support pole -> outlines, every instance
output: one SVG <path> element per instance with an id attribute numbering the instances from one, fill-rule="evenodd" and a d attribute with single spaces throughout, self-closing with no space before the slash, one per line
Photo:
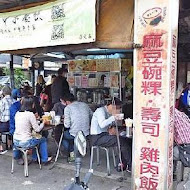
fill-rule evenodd
<path id="1" fill-rule="evenodd" d="M 14 70 L 13 65 L 14 64 L 13 61 L 13 56 L 11 53 L 10 57 L 11 55 L 10 68 L 10 81 L 12 90 L 14 88 L 15 88 L 14 74 Z"/>
<path id="2" fill-rule="evenodd" d="M 177 64 L 178 22 L 179 0 L 146 0 L 135 0 L 134 45 L 134 111 L 133 115 L 134 121 L 133 157 L 132 170 L 133 181 L 132 188 L 134 190 L 172 190 L 173 182 L 173 146 L 175 97 L 176 77 Z"/>
<path id="3" fill-rule="evenodd" d="M 35 87 L 35 69 L 33 60 L 31 60 L 32 64 L 31 71 L 31 78 L 33 90 Z"/>

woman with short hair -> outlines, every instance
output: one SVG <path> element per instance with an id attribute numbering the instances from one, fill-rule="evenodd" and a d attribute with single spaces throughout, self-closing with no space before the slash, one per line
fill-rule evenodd
<path id="1" fill-rule="evenodd" d="M 33 97 L 24 97 L 21 101 L 21 107 L 20 111 L 16 113 L 15 118 L 15 131 L 13 137 L 13 141 L 15 146 L 17 146 L 25 148 L 31 148 L 37 145 L 39 145 L 40 149 L 40 152 L 42 163 L 46 164 L 47 163 L 51 160 L 51 157 L 48 157 L 47 145 L 46 138 L 41 136 L 37 138 L 37 136 L 35 137 L 34 138 L 32 130 L 33 131 L 38 133 L 39 132 L 43 129 L 45 122 L 44 122 L 39 125 L 38 124 L 37 120 L 34 113 L 33 112 L 34 106 L 34 102 Z M 37 161 L 36 149 L 33 149 L 32 154 L 32 159 L 33 161 Z M 15 154 L 15 159 L 20 159 L 20 157 L 16 157 L 16 155 Z"/>

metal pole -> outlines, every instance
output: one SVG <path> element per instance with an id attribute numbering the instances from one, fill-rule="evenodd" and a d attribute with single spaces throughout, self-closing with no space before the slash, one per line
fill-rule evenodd
<path id="1" fill-rule="evenodd" d="M 34 63 L 31 59 L 32 64 L 31 71 L 31 76 L 32 86 L 34 90 L 35 84 L 35 72 Z"/>
<path id="2" fill-rule="evenodd" d="M 11 53 L 10 57 L 11 55 L 10 68 L 10 82 L 12 90 L 14 88 L 15 88 L 14 74 L 14 70 L 13 65 L 14 64 L 13 61 L 13 56 Z"/>

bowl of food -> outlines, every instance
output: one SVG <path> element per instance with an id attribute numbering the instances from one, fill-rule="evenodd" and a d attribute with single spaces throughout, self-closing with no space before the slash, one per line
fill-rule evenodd
<path id="1" fill-rule="evenodd" d="M 50 122 L 51 118 L 52 119 L 50 115 L 43 115 L 42 118 L 43 122 L 47 122 L 45 123 Z"/>
<path id="2" fill-rule="evenodd" d="M 115 116 L 117 120 L 123 120 L 124 118 L 124 113 L 119 113 L 121 114 L 116 114 Z"/>

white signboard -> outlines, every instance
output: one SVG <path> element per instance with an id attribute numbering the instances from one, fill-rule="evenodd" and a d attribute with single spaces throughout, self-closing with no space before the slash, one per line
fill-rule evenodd
<path id="1" fill-rule="evenodd" d="M 135 49 L 134 54 L 134 134 L 133 149 L 134 153 L 133 158 L 133 189 L 140 190 L 167 190 L 172 189 L 173 177 L 173 134 L 175 93 L 177 61 L 177 36 L 178 22 L 179 0 L 149 0 L 145 2 L 144 0 L 135 0 L 135 29 L 134 40 L 136 44 L 141 44 L 143 48 Z"/>
<path id="2" fill-rule="evenodd" d="M 9 50 L 14 50 L 19 49 L 40 47 L 70 44 L 74 44 L 94 42 L 95 40 L 95 6 L 96 0 L 59 0 L 39 6 L 31 8 L 5 13 L 0 13 L 0 51 Z"/>

